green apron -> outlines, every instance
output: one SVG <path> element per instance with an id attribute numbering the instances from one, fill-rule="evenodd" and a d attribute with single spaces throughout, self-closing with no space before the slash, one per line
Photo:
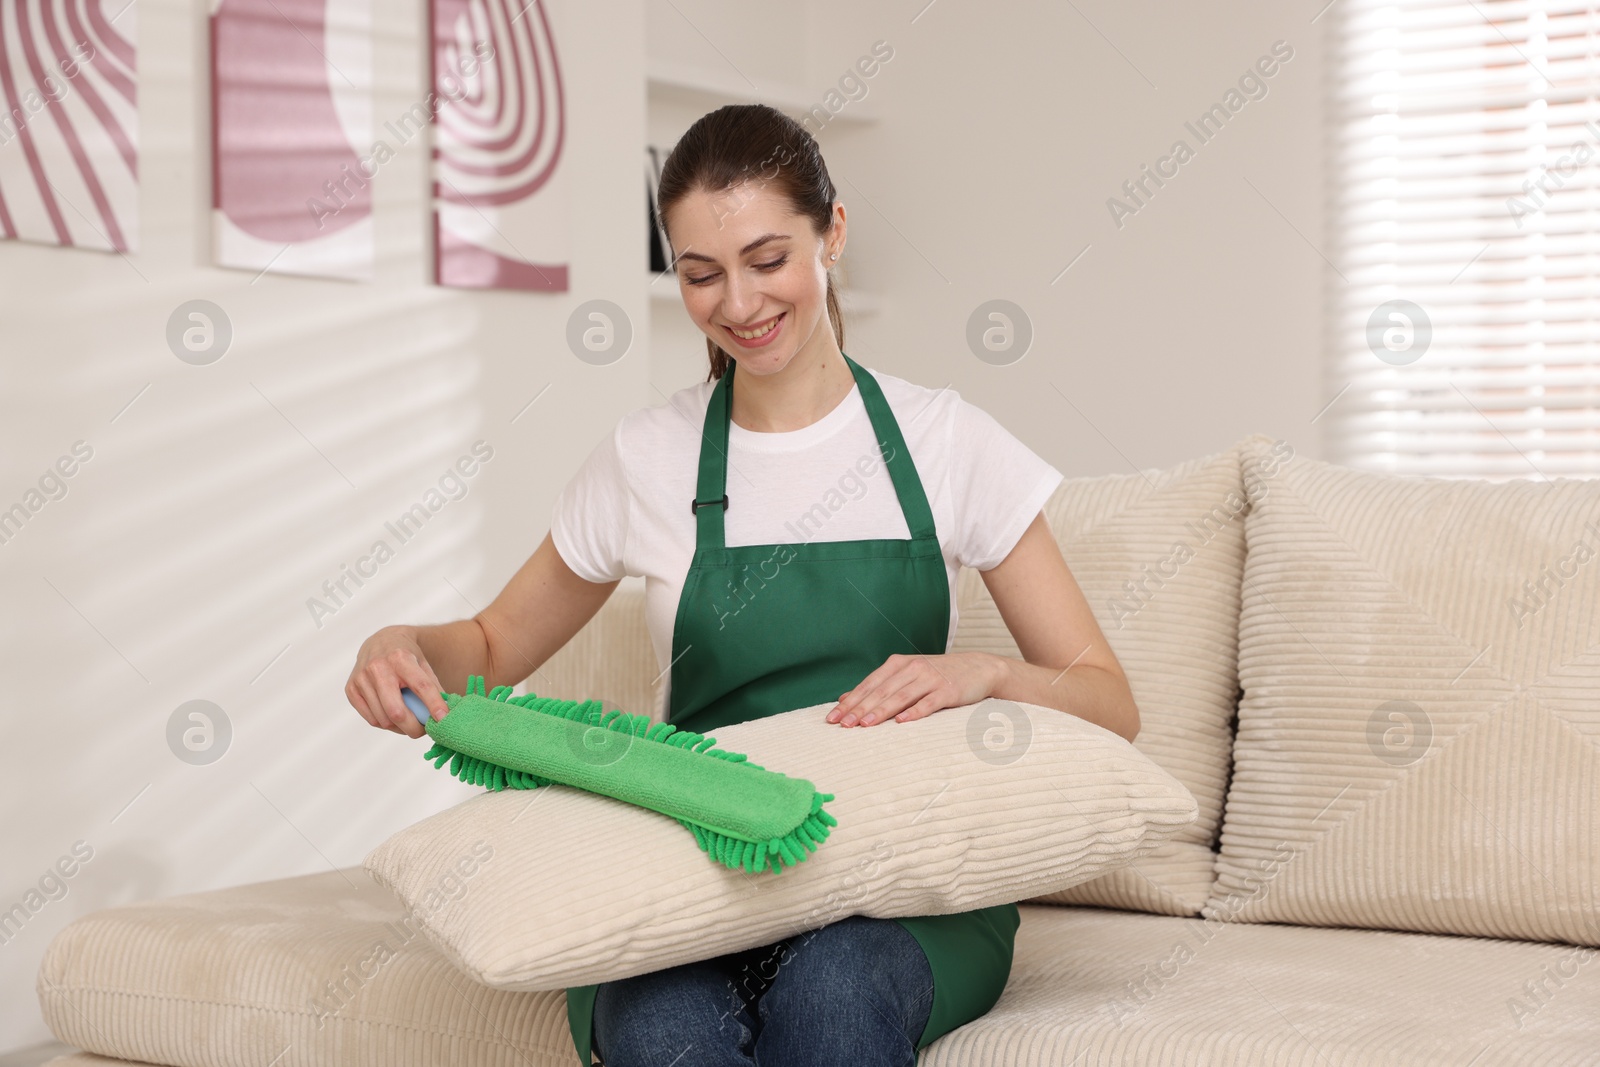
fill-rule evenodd
<path id="1" fill-rule="evenodd" d="M 723 726 L 839 699 L 893 654 L 945 654 L 950 610 L 948 578 L 929 503 L 899 427 L 875 378 L 847 356 L 912 538 L 732 546 L 725 545 L 726 481 L 733 361 L 713 389 L 704 422 L 694 513 L 697 527 L 697 545 L 680 596 L 674 627 L 667 722 L 703 734 Z M 933 1005 L 916 1049 L 987 1012 L 999 998 L 1009 975 L 1019 912 L 1014 903 L 960 913 L 895 919 L 921 944 L 935 978 Z M 566 989 L 569 1025 L 582 1067 L 590 1067 L 595 985 Z M 880 723 L 863 729 L 915 729 L 914 724 Z"/>

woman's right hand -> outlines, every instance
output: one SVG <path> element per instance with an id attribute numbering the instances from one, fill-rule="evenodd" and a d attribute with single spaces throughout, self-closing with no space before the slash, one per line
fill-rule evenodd
<path id="1" fill-rule="evenodd" d="M 428 706 L 434 720 L 442 719 L 449 709 L 439 694 L 442 688 L 409 627 L 391 626 L 380 630 L 367 639 L 358 650 L 355 666 L 344 690 L 349 701 L 370 725 L 416 738 L 424 735 L 425 729 L 401 698 L 400 689 L 409 686 Z"/>

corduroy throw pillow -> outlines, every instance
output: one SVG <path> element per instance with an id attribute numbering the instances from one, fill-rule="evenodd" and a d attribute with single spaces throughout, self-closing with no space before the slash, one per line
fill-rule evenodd
<path id="1" fill-rule="evenodd" d="M 1497 482 L 1389 475 L 1297 458 L 1249 513 L 1240 652 L 1242 700 L 1216 881 L 1206 918 L 1398 929 L 1434 933 L 1600 944 L 1594 897 L 1600 878 L 1600 482 L 1568 479 Z"/>
<path id="2" fill-rule="evenodd" d="M 561 785 L 482 794 L 396 833 L 367 856 L 363 866 L 424 918 L 425 930 L 447 957 L 479 981 L 501 989 L 546 990 L 610 981 L 769 943 L 856 914 L 887 918 L 960 912 L 1020 900 L 1067 887 L 1146 853 L 1195 819 L 1196 802 L 1183 785 L 1118 735 L 1060 710 L 990 698 L 911 722 L 847 729 L 825 721 L 831 702 L 725 727 L 711 734 L 720 745 L 834 795 L 828 806 L 838 825 L 807 860 L 780 872 L 750 872 L 710 862 L 674 818 L 606 796 Z M 478 866 L 465 896 L 452 907 L 427 909 L 425 898 L 459 859 L 463 841 L 486 841 L 494 858 Z"/>

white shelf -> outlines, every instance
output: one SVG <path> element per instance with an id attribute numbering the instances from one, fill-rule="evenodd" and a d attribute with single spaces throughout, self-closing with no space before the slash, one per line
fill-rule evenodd
<path id="1" fill-rule="evenodd" d="M 765 103 L 797 118 L 822 103 L 831 87 L 812 89 L 789 83 L 763 80 L 753 86 L 732 70 L 721 72 L 686 63 L 652 59 L 647 64 L 647 90 L 651 102 L 675 101 L 702 108 L 709 104 L 716 106 L 729 103 Z M 829 123 L 869 124 L 878 121 L 878 115 L 863 102 L 848 101 L 841 110 L 830 117 Z"/>
<path id="2" fill-rule="evenodd" d="M 839 290 L 838 297 L 841 310 L 845 315 L 874 315 L 880 313 L 883 307 L 882 300 L 875 294 L 844 290 Z M 646 286 L 653 304 L 681 304 L 681 297 L 676 282 L 668 275 L 658 275 L 653 272 L 647 272 Z"/>

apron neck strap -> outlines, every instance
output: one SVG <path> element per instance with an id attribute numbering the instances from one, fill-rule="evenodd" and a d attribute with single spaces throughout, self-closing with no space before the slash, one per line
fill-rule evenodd
<path id="1" fill-rule="evenodd" d="M 691 506 L 696 518 L 697 548 L 723 549 L 725 545 L 725 513 L 729 503 L 726 487 L 728 439 L 731 416 L 731 392 L 736 364 L 731 358 L 723 375 L 713 388 L 704 420 L 697 476 L 697 494 Z M 856 382 L 882 455 L 887 451 L 885 462 L 913 540 L 935 539 L 935 527 L 924 489 L 898 424 L 875 378 L 841 351 Z"/>

